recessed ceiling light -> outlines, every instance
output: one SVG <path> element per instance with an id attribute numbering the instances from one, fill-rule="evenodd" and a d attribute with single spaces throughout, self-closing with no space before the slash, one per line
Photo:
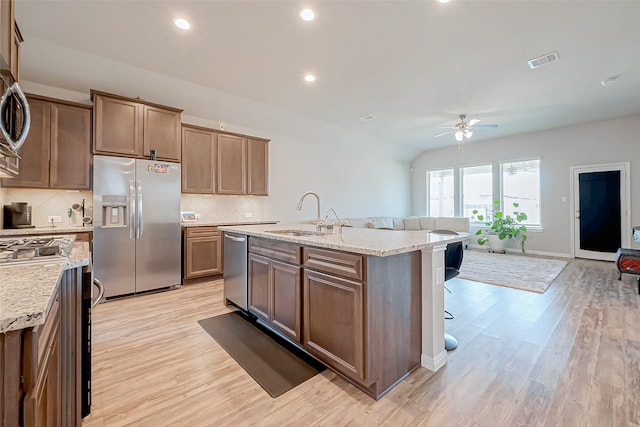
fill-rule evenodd
<path id="1" fill-rule="evenodd" d="M 187 30 L 191 28 L 191 27 L 190 23 L 186 20 L 182 18 L 179 18 L 174 21 L 176 26 L 180 28 L 180 29 Z"/>
<path id="2" fill-rule="evenodd" d="M 447 3 L 451 0 L 437 0 L 441 3 Z"/>
<path id="3" fill-rule="evenodd" d="M 307 74 L 306 76 L 305 74 L 304 80 L 308 82 L 313 82 L 317 79 L 316 78 L 313 74 Z"/>
<path id="4" fill-rule="evenodd" d="M 301 11 L 299 15 L 301 18 L 302 19 L 306 21 L 311 21 L 315 19 L 315 14 L 313 10 L 309 9 L 305 9 Z"/>

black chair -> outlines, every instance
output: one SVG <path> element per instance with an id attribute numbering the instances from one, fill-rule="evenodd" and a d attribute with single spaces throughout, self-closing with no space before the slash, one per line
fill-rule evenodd
<path id="1" fill-rule="evenodd" d="M 459 275 L 463 257 L 463 242 L 455 242 L 448 244 L 444 254 L 445 260 L 445 282 Z M 447 351 L 454 350 L 457 346 L 457 340 L 451 335 L 445 332 L 445 348 Z M 435 230 L 431 233 L 450 235 L 458 235 L 458 233 L 450 230 Z M 444 312 L 450 316 L 444 319 L 451 319 L 454 317 L 447 311 Z"/>

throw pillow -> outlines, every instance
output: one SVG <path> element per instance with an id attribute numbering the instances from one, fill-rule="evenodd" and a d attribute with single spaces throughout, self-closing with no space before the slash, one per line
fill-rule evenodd
<path id="1" fill-rule="evenodd" d="M 418 231 L 421 229 L 420 226 L 420 218 L 416 217 L 412 217 L 410 218 L 404 218 L 404 229 L 410 231 Z"/>

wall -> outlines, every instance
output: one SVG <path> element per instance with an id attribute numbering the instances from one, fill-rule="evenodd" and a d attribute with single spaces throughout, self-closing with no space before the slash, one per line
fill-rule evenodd
<path id="1" fill-rule="evenodd" d="M 534 252 L 569 256 L 572 244 L 570 230 L 572 212 L 570 206 L 570 167 L 621 162 L 631 162 L 631 207 L 630 217 L 632 226 L 640 224 L 640 197 L 633 197 L 640 187 L 640 164 L 636 160 L 640 158 L 640 145 L 637 135 L 637 125 L 640 121 L 640 115 L 609 120 L 486 141 L 465 143 L 462 149 L 458 149 L 454 140 L 451 148 L 424 152 L 412 162 L 411 185 L 412 215 L 422 215 L 426 214 L 426 170 L 433 169 L 467 166 L 492 162 L 496 171 L 501 161 L 517 160 L 540 157 L 541 161 L 541 207 L 543 231 L 532 231 L 528 233 L 527 250 Z M 562 202 L 562 197 L 567 197 L 567 202 Z"/>

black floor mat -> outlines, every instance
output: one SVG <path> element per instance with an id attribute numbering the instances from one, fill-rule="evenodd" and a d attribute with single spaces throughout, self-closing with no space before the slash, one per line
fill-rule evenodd
<path id="1" fill-rule="evenodd" d="M 271 333 L 259 325 L 252 322 L 239 312 L 233 312 L 197 321 L 205 331 L 239 363 L 251 377 L 263 387 L 272 397 L 276 397 L 295 387 L 325 369 L 325 367 L 282 339 Z"/>

